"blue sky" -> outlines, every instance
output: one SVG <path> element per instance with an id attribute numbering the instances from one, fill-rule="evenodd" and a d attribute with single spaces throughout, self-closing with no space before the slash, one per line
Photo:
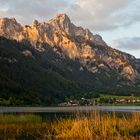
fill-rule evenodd
<path id="1" fill-rule="evenodd" d="M 107 44 L 114 48 L 127 52 L 139 58 L 140 58 L 140 0 L 0 0 L 0 17 L 14 17 L 20 22 L 24 24 L 30 24 L 34 19 L 38 19 L 40 21 L 46 21 L 60 13 L 65 13 L 69 16 L 73 23 L 79 26 L 90 29 L 94 34 L 100 34 L 103 38 Z"/>

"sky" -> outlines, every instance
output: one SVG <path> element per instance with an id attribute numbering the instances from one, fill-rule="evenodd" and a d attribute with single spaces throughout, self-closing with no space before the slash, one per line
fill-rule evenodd
<path id="1" fill-rule="evenodd" d="M 41 21 L 47 21 L 52 18 L 58 14 L 62 13 L 66 13 L 70 18 L 73 23 L 78 26 L 83 26 L 81 27 L 87 28 L 94 34 L 100 34 L 107 44 L 112 47 L 131 54 L 135 56 L 136 58 L 140 58 L 140 0 L 0 0 L 0 17 L 9 17 L 16 18 L 19 23 L 26 24 L 31 24 L 34 19 Z"/>

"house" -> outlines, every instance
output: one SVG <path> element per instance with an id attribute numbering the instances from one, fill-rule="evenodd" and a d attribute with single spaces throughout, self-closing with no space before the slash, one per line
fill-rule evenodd
<path id="1" fill-rule="evenodd" d="M 71 100 L 69 101 L 68 101 L 67 105 L 72 106 L 78 106 L 80 104 L 78 100 Z"/>

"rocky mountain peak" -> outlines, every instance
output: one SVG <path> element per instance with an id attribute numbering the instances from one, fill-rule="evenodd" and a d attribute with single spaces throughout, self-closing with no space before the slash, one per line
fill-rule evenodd
<path id="1" fill-rule="evenodd" d="M 54 22 L 55 23 L 62 25 L 66 25 L 71 23 L 70 19 L 69 18 L 66 14 L 58 14 L 58 15 L 50 20 L 49 20 L 48 24 L 49 22 L 50 24 Z"/>
<path id="2" fill-rule="evenodd" d="M 39 21 L 37 20 L 35 20 L 32 22 L 32 26 L 36 26 L 35 27 L 39 25 Z"/>
<path id="3" fill-rule="evenodd" d="M 5 18 L 0 18 L 0 23 L 3 24 L 1 23 L 6 24 L 10 24 L 17 23 L 17 22 L 15 18 L 11 18 L 3 17 Z"/>
<path id="4" fill-rule="evenodd" d="M 93 35 L 93 42 L 98 45 L 105 46 L 107 46 L 106 42 L 104 41 L 100 35 L 96 34 L 97 35 Z"/>
<path id="5" fill-rule="evenodd" d="M 75 25 L 70 21 L 69 17 L 65 14 L 59 14 L 54 18 L 52 19 L 47 22 L 43 22 L 41 23 L 36 20 L 33 21 L 32 25 L 28 25 L 24 26 L 20 25 L 15 19 L 4 18 L 0 19 L 0 36 L 3 36 L 7 38 L 14 39 L 19 41 L 24 40 L 30 41 L 34 48 L 38 50 L 39 51 L 44 51 L 46 50 L 44 46 L 45 43 L 50 45 L 52 48 L 52 50 L 64 57 L 62 58 L 68 57 L 73 60 L 77 60 L 80 62 L 81 66 L 80 70 L 85 69 L 94 74 L 98 73 L 99 74 L 103 71 L 105 71 L 106 75 L 108 75 L 109 71 L 115 71 L 121 76 L 128 78 L 128 79 L 133 81 L 140 72 L 139 71 L 140 67 L 140 63 L 138 62 L 134 59 L 132 60 L 127 54 L 123 53 L 120 51 L 110 48 L 105 42 L 100 35 L 95 35 L 93 34 L 87 29 L 82 28 Z"/>
<path id="6" fill-rule="evenodd" d="M 53 19 L 55 20 L 59 20 L 63 22 L 70 22 L 70 20 L 68 16 L 69 15 L 63 14 L 59 14 Z"/>
<path id="7" fill-rule="evenodd" d="M 58 15 L 54 18 L 49 21 L 48 23 L 52 26 L 57 30 L 61 32 L 66 32 L 68 35 L 71 31 L 70 32 L 71 28 L 71 24 L 72 24 L 69 18 L 66 14 L 60 14 Z"/>
<path id="8" fill-rule="evenodd" d="M 23 27 L 17 22 L 15 18 L 1 18 L 0 21 L 0 35 L 3 36 L 7 37 L 8 38 L 12 38 L 18 40 L 20 39 L 20 33 L 23 29 Z"/>
<path id="9" fill-rule="evenodd" d="M 70 19 L 66 14 L 60 14 L 58 15 L 54 18 L 49 21 L 48 24 L 52 27 L 54 31 L 64 35 L 64 34 L 67 35 L 73 39 L 81 43 L 82 42 L 87 41 L 85 40 L 90 40 L 92 42 L 97 45 L 101 45 L 103 46 L 107 45 L 103 40 L 101 36 L 97 35 L 93 35 L 88 29 L 85 29 L 81 27 L 79 27 L 73 24 Z"/>

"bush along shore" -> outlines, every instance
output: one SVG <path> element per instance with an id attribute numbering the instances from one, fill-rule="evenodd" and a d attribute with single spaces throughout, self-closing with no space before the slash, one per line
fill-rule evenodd
<path id="1" fill-rule="evenodd" d="M 140 138 L 140 113 L 135 113 L 124 115 L 119 116 L 114 113 L 110 114 L 111 113 L 101 114 L 98 112 L 94 112 L 87 115 L 79 114 L 75 116 L 77 117 L 65 118 L 60 118 L 56 120 L 50 121 L 42 121 L 42 119 L 40 116 L 32 115 L 0 115 L 0 140 L 27 140 L 25 139 L 32 140 L 139 140 Z"/>

